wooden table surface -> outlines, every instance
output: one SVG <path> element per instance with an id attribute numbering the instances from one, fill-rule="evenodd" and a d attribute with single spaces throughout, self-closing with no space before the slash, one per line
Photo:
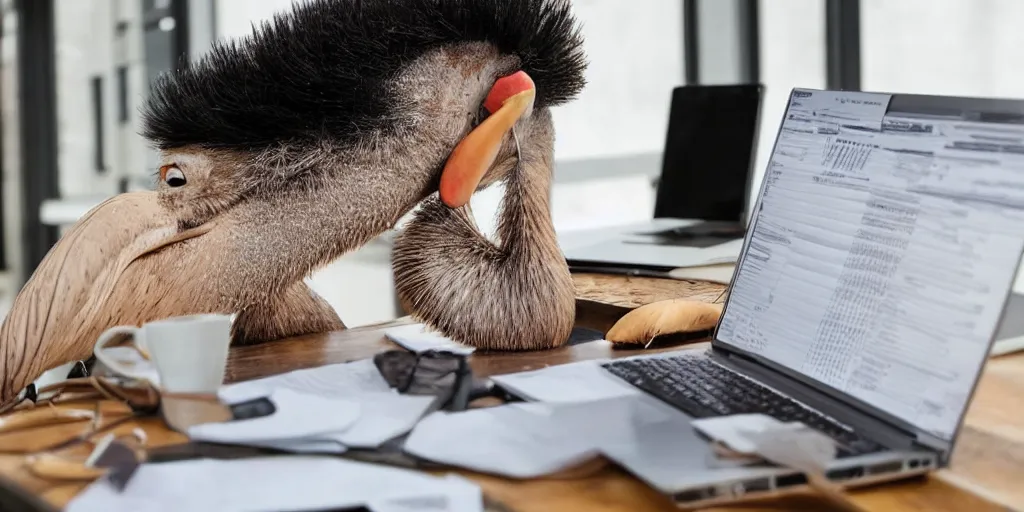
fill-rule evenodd
<path id="1" fill-rule="evenodd" d="M 897 511 L 953 511 L 1024 510 L 1024 407 L 1020 406 L 1020 397 L 1024 397 L 1024 354 L 990 360 L 972 406 L 950 468 L 930 477 L 876 486 L 852 492 L 853 499 L 866 510 Z M 616 467 L 599 461 L 561 475 L 540 480 L 518 481 L 466 473 L 481 485 L 487 495 L 514 512 L 577 511 L 663 511 L 678 510 L 668 499 Z M 257 346 L 232 348 L 228 366 L 227 381 L 239 381 L 293 370 L 360 359 L 394 347 L 382 334 L 391 323 L 326 334 L 289 339 Z M 25 455 L 53 442 L 84 431 L 83 425 L 75 423 L 0 435 L 0 447 L 16 447 L 24 453 L 0 455 L 0 475 L 59 508 L 68 502 L 86 484 L 37 479 L 23 468 Z M 477 374 L 490 375 L 522 371 L 583 360 L 631 355 L 636 351 L 614 350 L 607 342 L 599 341 L 543 352 L 475 354 L 471 363 Z M 794 510 L 828 510 L 823 501 L 809 495 L 713 509 L 717 511 Z M 113 432 L 126 433 L 141 426 L 147 433 L 149 446 L 156 447 L 184 442 L 186 438 L 165 428 L 157 419 L 144 419 L 119 425 Z M 126 408 L 119 403 L 104 403 L 103 424 L 126 416 Z M 60 453 L 82 456 L 90 449 L 84 444 Z"/>

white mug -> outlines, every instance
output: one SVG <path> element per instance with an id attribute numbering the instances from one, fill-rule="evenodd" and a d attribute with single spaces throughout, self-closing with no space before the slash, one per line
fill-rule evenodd
<path id="1" fill-rule="evenodd" d="M 230 332 L 234 315 L 202 314 L 169 318 L 147 323 L 141 327 L 129 326 L 114 326 L 100 335 L 94 347 L 95 356 L 109 371 L 127 377 L 137 377 L 136 372 L 104 352 L 106 345 L 118 337 L 125 335 L 131 336 L 134 348 L 155 365 L 161 390 L 172 393 L 188 393 L 207 394 L 216 393 L 223 382 L 230 342 Z"/>

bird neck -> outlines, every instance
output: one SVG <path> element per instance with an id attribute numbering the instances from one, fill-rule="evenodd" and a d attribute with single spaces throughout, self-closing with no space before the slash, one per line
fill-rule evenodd
<path id="1" fill-rule="evenodd" d="M 559 258 L 551 250 L 557 251 L 557 239 L 550 214 L 551 158 L 550 152 L 544 153 L 522 151 L 520 159 L 505 180 L 505 192 L 498 218 L 497 234 L 503 251 L 511 257 L 550 258 Z"/>

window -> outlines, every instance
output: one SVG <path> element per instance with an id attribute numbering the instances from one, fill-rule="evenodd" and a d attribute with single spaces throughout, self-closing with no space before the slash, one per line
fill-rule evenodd
<path id="1" fill-rule="evenodd" d="M 1024 68 L 1018 64 L 1024 60 L 1024 33 L 1020 29 L 1020 20 L 1024 19 L 1024 3 L 1017 0 L 903 0 L 896 2 L 881 0 L 862 0 L 862 73 L 864 89 L 883 92 L 1004 97 L 1020 97 L 1024 88 Z"/>
<path id="2" fill-rule="evenodd" d="M 766 88 L 762 106 L 758 147 L 753 176 L 751 199 L 756 199 L 788 101 L 791 90 L 796 87 L 823 89 L 826 85 L 825 28 L 825 0 L 820 0 L 760 0 L 760 33 L 761 79 Z"/>
<path id="3" fill-rule="evenodd" d="M 576 101 L 557 108 L 553 113 L 557 132 L 556 157 L 561 160 L 568 160 L 662 151 L 672 88 L 683 83 L 682 3 L 678 0 L 646 0 L 642 2 L 624 2 L 601 0 L 574 0 L 573 7 L 583 31 L 585 49 L 590 64 L 586 73 L 588 84 Z"/>

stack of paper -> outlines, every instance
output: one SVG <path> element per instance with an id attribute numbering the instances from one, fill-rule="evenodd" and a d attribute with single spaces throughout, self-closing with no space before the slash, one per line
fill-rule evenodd
<path id="1" fill-rule="evenodd" d="M 389 388 L 371 359 L 298 371 L 227 386 L 218 391 L 220 400 L 229 405 L 263 398 L 273 403 L 273 411 L 265 416 L 192 425 L 187 432 L 191 440 L 268 447 L 297 453 L 290 455 L 229 460 L 202 459 L 140 465 L 121 492 L 102 478 L 76 497 L 65 509 L 72 512 L 97 510 L 135 512 L 178 510 L 201 511 L 246 511 L 325 510 L 365 507 L 375 512 L 406 512 L 421 510 L 462 512 L 483 510 L 480 487 L 457 476 L 438 477 L 413 471 L 331 457 L 312 456 L 308 453 L 340 453 L 350 448 L 374 448 L 409 432 L 435 401 L 429 396 L 404 396 Z"/>
<path id="2" fill-rule="evenodd" d="M 603 369 L 600 365 L 601 361 L 583 361 L 579 362 L 547 367 L 540 369 L 491 377 L 494 382 L 518 396 L 537 401 L 561 403 L 565 402 L 576 403 L 626 396 L 642 396 L 644 393 Z"/>
<path id="3" fill-rule="evenodd" d="M 474 512 L 483 510 L 482 492 L 477 485 L 455 475 L 439 477 L 413 471 L 328 457 L 288 456 L 229 460 L 204 459 L 163 463 L 150 463 L 140 466 L 123 491 L 119 492 L 104 479 L 97 481 L 71 501 L 65 510 L 69 512 L 103 511 L 108 512 L 155 512 L 176 511 L 203 512 L 332 510 L 365 506 L 374 512 L 407 512 L 418 510 L 441 512 Z"/>
<path id="4" fill-rule="evenodd" d="M 267 417 L 194 425 L 187 433 L 192 440 L 266 447 L 295 452 L 341 453 L 350 448 L 376 448 L 389 440 L 407 433 L 427 411 L 434 399 L 428 396 L 403 395 L 391 390 L 371 360 L 324 366 L 226 386 L 218 393 L 225 404 L 234 404 L 258 398 L 268 398 L 277 410 Z"/>

